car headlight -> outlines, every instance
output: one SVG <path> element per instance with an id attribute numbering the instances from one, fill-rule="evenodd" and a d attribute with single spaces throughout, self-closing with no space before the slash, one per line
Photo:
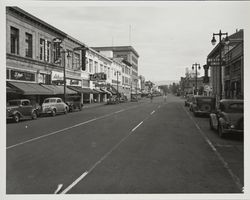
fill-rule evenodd
<path id="1" fill-rule="evenodd" d="M 231 125 L 230 128 L 233 129 L 235 128 L 235 125 Z"/>

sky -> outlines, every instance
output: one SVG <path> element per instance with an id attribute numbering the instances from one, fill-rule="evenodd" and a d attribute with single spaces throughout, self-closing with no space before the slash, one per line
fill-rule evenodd
<path id="1" fill-rule="evenodd" d="M 249 26 L 250 2 L 210 2 L 206 1 L 192 2 L 139 2 L 135 3 L 131 2 L 91 2 L 91 3 L 59 1 L 55 2 L 46 1 L 47 3 L 35 2 L 17 5 L 21 8 L 91 47 L 100 46 L 112 46 L 129 45 L 133 46 L 139 55 L 139 74 L 145 76 L 146 80 L 156 81 L 169 80 L 180 80 L 180 76 L 185 76 L 185 69 L 189 67 L 190 71 L 193 63 L 199 63 L 202 67 L 206 62 L 206 58 L 209 53 L 214 47 L 211 43 L 213 33 L 218 33 L 220 29 L 230 35 L 234 33 L 237 29 L 242 29 L 246 30 Z M 199 71 L 202 76 L 204 74 L 203 68 Z"/>

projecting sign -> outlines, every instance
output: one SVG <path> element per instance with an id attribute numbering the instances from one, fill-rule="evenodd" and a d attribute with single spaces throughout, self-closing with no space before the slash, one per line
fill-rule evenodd
<path id="1" fill-rule="evenodd" d="M 55 80 L 63 80 L 63 73 L 62 72 L 58 72 L 52 71 L 52 78 L 51 76 L 52 81 Z"/>
<path id="2" fill-rule="evenodd" d="M 106 74 L 104 73 L 94 73 L 96 74 L 91 74 L 90 76 L 90 80 L 93 81 L 102 81 L 107 79 Z"/>

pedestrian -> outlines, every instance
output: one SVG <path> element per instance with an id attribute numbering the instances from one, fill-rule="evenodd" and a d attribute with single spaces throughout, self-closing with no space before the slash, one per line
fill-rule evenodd
<path id="1" fill-rule="evenodd" d="M 164 102 L 166 102 L 167 97 L 166 93 L 164 93 L 163 98 Z"/>
<path id="2" fill-rule="evenodd" d="M 151 94 L 150 96 L 151 104 L 153 100 L 153 94 Z"/>

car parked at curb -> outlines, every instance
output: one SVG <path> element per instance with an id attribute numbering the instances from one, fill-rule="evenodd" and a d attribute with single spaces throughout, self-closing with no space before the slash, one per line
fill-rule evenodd
<path id="1" fill-rule="evenodd" d="M 184 106 L 188 107 L 190 104 L 191 100 L 193 96 L 192 94 L 189 94 L 185 96 L 186 100 L 185 98 Z"/>
<path id="2" fill-rule="evenodd" d="M 68 110 L 69 110 L 68 105 L 63 102 L 61 98 L 55 97 L 51 98 L 46 98 L 43 103 L 41 109 L 41 114 L 48 114 L 52 116 L 54 116 L 59 113 L 62 113 L 67 114 Z"/>
<path id="3" fill-rule="evenodd" d="M 198 116 L 203 115 L 209 116 L 210 113 L 215 111 L 216 99 L 214 97 L 208 96 L 204 96 L 196 95 L 192 97 L 189 107 L 190 111 L 193 112 L 194 116 Z"/>
<path id="4" fill-rule="evenodd" d="M 83 104 L 81 102 L 81 97 L 79 96 L 69 96 L 68 98 L 67 96 L 66 103 L 68 106 L 68 111 L 70 112 L 77 111 L 75 110 L 81 111 L 83 106 Z"/>
<path id="5" fill-rule="evenodd" d="M 39 114 L 39 107 L 32 105 L 29 99 L 17 99 L 13 100 L 9 100 L 7 103 L 6 112 L 6 116 L 7 120 L 12 120 L 17 123 L 21 120 L 26 119 L 37 119 L 37 117 Z"/>
<path id="6" fill-rule="evenodd" d="M 224 137 L 227 134 L 235 133 L 239 134 L 243 134 L 244 120 L 244 116 L 243 111 L 244 113 L 244 107 L 243 100 L 229 99 L 224 99 L 219 102 L 219 104 L 218 108 L 215 113 L 211 113 L 209 122 L 210 124 L 210 128 L 217 131 L 220 137 Z"/>

